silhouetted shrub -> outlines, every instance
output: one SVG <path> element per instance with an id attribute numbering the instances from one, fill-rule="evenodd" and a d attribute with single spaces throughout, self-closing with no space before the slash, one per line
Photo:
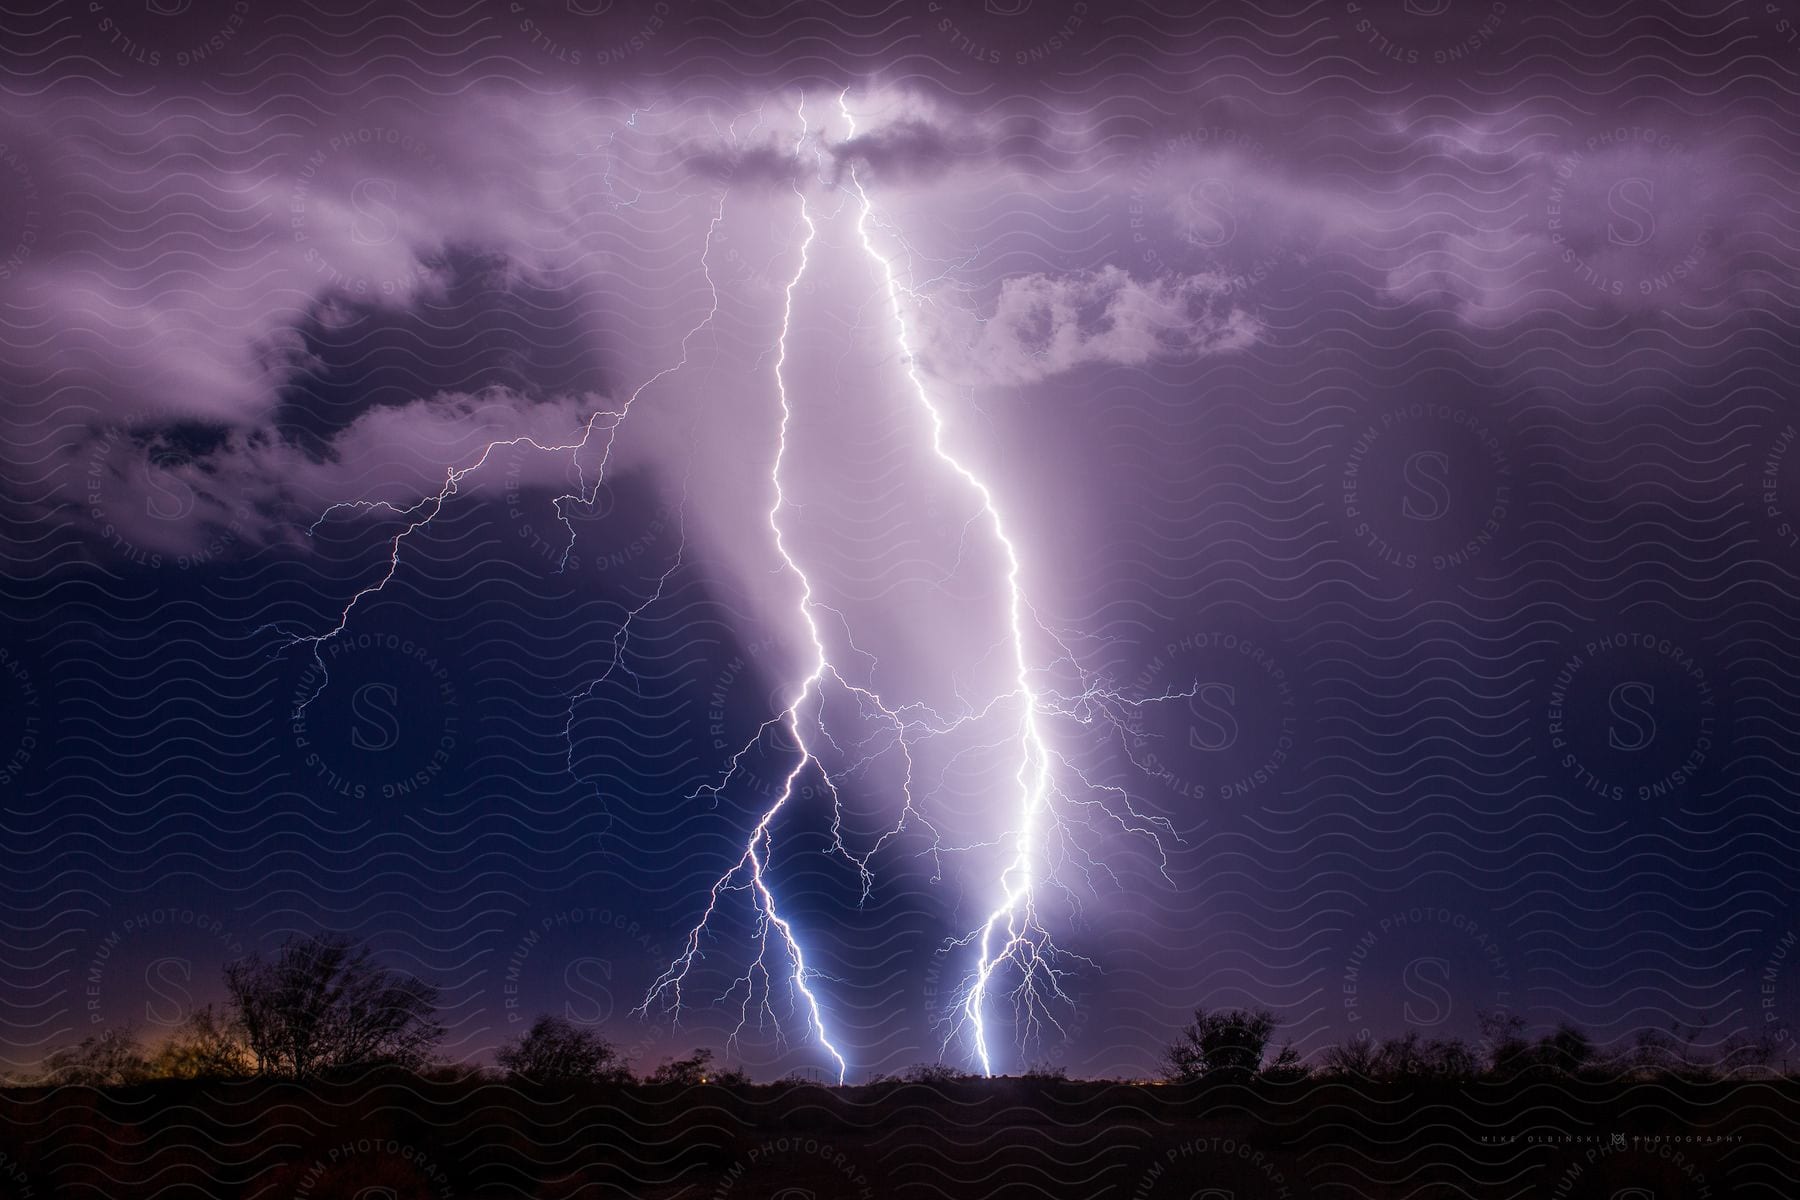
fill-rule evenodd
<path id="1" fill-rule="evenodd" d="M 1302 1060 L 1292 1044 L 1288 1043 L 1262 1071 L 1264 1078 L 1281 1081 L 1292 1081 L 1307 1078 L 1311 1073 L 1311 1069 Z"/>
<path id="2" fill-rule="evenodd" d="M 1210 1013 L 1203 1008 L 1196 1008 L 1193 1020 L 1165 1052 L 1164 1077 L 1174 1082 L 1190 1082 L 1202 1079 L 1246 1080 L 1262 1069 L 1264 1057 L 1272 1035 L 1281 1022 L 1267 1010 L 1221 1010 Z"/>
<path id="3" fill-rule="evenodd" d="M 1524 1019 L 1516 1014 L 1478 1011 L 1477 1018 L 1482 1037 L 1489 1047 L 1487 1069 L 1489 1073 L 1502 1077 L 1515 1076 L 1529 1069 L 1533 1060 L 1531 1043 L 1523 1036 Z"/>
<path id="4" fill-rule="evenodd" d="M 53 1085 L 112 1086 L 139 1082 L 147 1078 L 150 1070 L 133 1031 L 108 1030 L 98 1035 L 90 1035 L 75 1046 L 54 1052 L 46 1058 L 36 1082 Z"/>
<path id="5" fill-rule="evenodd" d="M 616 1048 L 596 1031 L 581 1027 L 562 1017 L 544 1015 L 537 1018 L 525 1033 L 503 1046 L 496 1054 L 496 1063 L 511 1076 L 539 1082 L 564 1081 L 624 1081 L 630 1075 Z"/>
<path id="6" fill-rule="evenodd" d="M 1329 1048 L 1323 1054 L 1323 1067 L 1328 1073 L 1361 1078 L 1377 1078 L 1380 1059 L 1380 1049 L 1372 1039 L 1365 1037 L 1357 1037 Z"/>
<path id="7" fill-rule="evenodd" d="M 1554 1032 L 1540 1040 L 1534 1048 L 1535 1066 L 1557 1074 L 1574 1076 L 1591 1064 L 1595 1056 L 1593 1044 L 1585 1033 L 1567 1024 L 1561 1024 Z"/>
<path id="8" fill-rule="evenodd" d="M 156 1078 L 234 1078 L 250 1074 L 255 1063 L 240 1032 L 229 1018 L 223 1016 L 210 1004 L 197 1010 L 171 1032 L 167 1040 L 155 1051 L 149 1062 L 149 1073 Z"/>
<path id="9" fill-rule="evenodd" d="M 932 1085 L 944 1085 L 974 1078 L 969 1073 L 945 1063 L 919 1063 L 907 1068 L 899 1077 L 908 1083 L 922 1083 Z"/>
<path id="10" fill-rule="evenodd" d="M 647 1077 L 647 1082 L 658 1084 L 694 1085 L 708 1083 L 736 1087 L 747 1086 L 750 1082 L 747 1072 L 739 1068 L 715 1068 L 711 1065 L 715 1056 L 713 1050 L 701 1048 L 684 1058 L 675 1059 L 660 1065 Z"/>
<path id="11" fill-rule="evenodd" d="M 1379 1042 L 1362 1036 L 1329 1048 L 1323 1055 L 1322 1066 L 1327 1073 L 1366 1079 L 1396 1080 L 1451 1079 L 1472 1079 L 1481 1073 L 1483 1065 L 1479 1053 L 1459 1039 L 1424 1039 L 1415 1031 Z"/>

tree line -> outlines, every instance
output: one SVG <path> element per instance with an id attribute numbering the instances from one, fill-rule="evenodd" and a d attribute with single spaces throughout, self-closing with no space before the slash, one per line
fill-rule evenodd
<path id="1" fill-rule="evenodd" d="M 145 1049 L 131 1031 L 108 1030 L 48 1056 L 30 1084 L 111 1086 L 160 1079 L 272 1077 L 300 1080 L 381 1067 L 418 1071 L 437 1065 L 434 1054 L 447 1029 L 437 1015 L 438 988 L 378 964 L 369 948 L 334 933 L 291 936 L 268 961 L 254 954 L 224 969 L 227 1004 L 196 1009 L 155 1048 Z M 1289 1043 L 1271 1052 L 1280 1020 L 1266 1009 L 1200 1009 L 1164 1052 L 1160 1075 L 1173 1084 L 1339 1076 L 1375 1080 L 1608 1076 L 1715 1078 L 1729 1073 L 1771 1071 L 1776 1042 L 1735 1037 L 1709 1049 L 1698 1045 L 1699 1028 L 1641 1033 L 1629 1047 L 1602 1052 L 1584 1032 L 1566 1024 L 1533 1040 L 1517 1014 L 1480 1014 L 1481 1044 L 1409 1034 L 1383 1039 L 1358 1038 L 1330 1047 L 1311 1065 Z M 510 1079 L 537 1082 L 630 1082 L 639 1080 L 618 1050 L 597 1031 L 545 1014 L 497 1050 L 495 1063 Z M 658 1065 L 640 1081 L 654 1084 L 749 1084 L 742 1069 L 716 1067 L 708 1049 Z M 921 1064 L 900 1075 L 870 1081 L 946 1083 L 971 1077 L 944 1064 Z M 1032 1068 L 1028 1077 L 1062 1079 L 1060 1068 Z"/>
<path id="2" fill-rule="evenodd" d="M 417 1071 L 438 1065 L 434 1054 L 447 1029 L 437 1015 L 439 989 L 415 977 L 379 966 L 371 949 L 336 933 L 291 936 L 270 960 L 254 954 L 224 967 L 227 1004 L 201 1006 L 175 1027 L 159 1045 L 146 1049 L 132 1030 L 107 1030 L 49 1055 L 27 1084 L 113 1086 L 162 1079 L 273 1077 L 300 1080 L 383 1067 Z M 618 1050 L 595 1031 L 547 1014 L 498 1050 L 495 1061 L 508 1076 L 521 1079 L 627 1082 L 635 1078 Z M 712 1050 L 704 1049 L 662 1064 L 642 1078 L 648 1083 L 749 1083 L 742 1070 L 715 1068 Z"/>
<path id="3" fill-rule="evenodd" d="M 1479 1044 L 1472 1045 L 1460 1038 L 1428 1038 L 1415 1031 L 1388 1038 L 1356 1037 L 1326 1049 L 1316 1065 L 1304 1062 L 1290 1043 L 1270 1053 L 1280 1019 L 1265 1009 L 1200 1009 L 1163 1054 L 1162 1077 L 1169 1082 L 1295 1080 L 1318 1075 L 1374 1080 L 1444 1080 L 1449 1081 L 1596 1078 L 1655 1078 L 1716 1079 L 1730 1075 L 1775 1073 L 1780 1045 L 1774 1033 L 1758 1039 L 1735 1034 L 1710 1047 L 1701 1043 L 1702 1028 L 1673 1024 L 1668 1030 L 1641 1030 L 1628 1046 L 1602 1051 L 1584 1031 L 1565 1023 L 1535 1038 L 1528 1037 L 1523 1016 L 1502 1012 L 1478 1012 Z"/>

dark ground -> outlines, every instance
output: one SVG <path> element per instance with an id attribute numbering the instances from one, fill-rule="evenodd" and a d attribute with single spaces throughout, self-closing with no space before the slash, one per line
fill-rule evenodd
<path id="1" fill-rule="evenodd" d="M 773 1200 L 904 1197 L 1237 1200 L 1322 1197 L 1427 1200 L 1467 1197 L 1638 1200 L 1795 1196 L 1800 1190 L 1800 1081 L 1698 1082 L 1671 1080 L 1368 1084 L 1337 1080 L 1182 1087 L 1027 1079 L 893 1084 L 837 1089 L 791 1084 L 742 1088 L 633 1085 L 531 1090 L 485 1079 L 380 1075 L 333 1083 L 167 1082 L 111 1089 L 16 1089 L 0 1093 L 0 1197 L 224 1197 L 263 1200 L 408 1200 L 455 1197 L 769 1198 Z"/>

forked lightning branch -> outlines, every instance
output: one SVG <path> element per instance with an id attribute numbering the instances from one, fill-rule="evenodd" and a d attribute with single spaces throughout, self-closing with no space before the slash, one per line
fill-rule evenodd
<path id="1" fill-rule="evenodd" d="M 866 166 L 852 151 L 858 128 L 845 92 L 834 104 L 842 137 L 814 125 L 804 96 L 797 106 L 799 132 L 792 146 L 795 213 L 805 233 L 781 298 L 782 319 L 772 358 L 779 438 L 769 469 L 768 541 L 775 565 L 798 586 L 795 618 L 810 647 L 804 673 L 781 689 L 786 702 L 725 764 L 719 777 L 687 798 L 715 800 L 742 784 L 745 764 L 775 731 L 785 731 L 781 752 L 790 756 L 777 793 L 753 824 L 735 861 L 714 881 L 676 956 L 648 988 L 638 1013 L 666 1012 L 678 1020 L 699 963 L 709 954 L 713 919 L 723 902 L 747 902 L 754 914 L 739 974 L 718 1000 L 737 1007 L 736 1039 L 753 1022 L 784 1029 L 778 999 L 844 1081 L 851 1067 L 830 1020 L 830 981 L 808 960 L 805 933 L 783 910 L 769 865 L 780 819 L 805 782 L 832 804 L 831 851 L 855 868 L 866 900 L 881 851 L 911 828 L 929 832 L 939 853 L 969 848 L 944 845 L 913 775 L 919 742 L 979 728 L 1011 761 L 995 807 L 1010 814 L 1003 831 L 977 847 L 998 857 L 982 916 L 943 950 L 964 958 L 963 981 L 943 1015 L 943 1052 L 963 1054 L 988 1075 L 995 1073 L 995 1022 L 1009 1023 L 1022 1046 L 1044 1035 L 1073 1002 L 1067 984 L 1090 961 L 1058 947 L 1051 934 L 1050 892 L 1073 893 L 1063 876 L 1115 878 L 1090 848 L 1094 839 L 1119 831 L 1145 839 L 1166 871 L 1167 819 L 1139 812 L 1124 788 L 1091 780 L 1077 750 L 1059 743 L 1059 729 L 1080 727 L 1135 763 L 1128 718 L 1143 705 L 1194 696 L 1194 689 L 1130 698 L 1094 679 L 1060 637 L 1039 620 L 1026 594 L 1024 556 L 991 485 L 951 446 L 945 417 L 919 364 L 909 315 L 921 299 L 902 275 L 910 254 L 901 235 L 881 220 L 864 185 Z M 816 262 L 822 197 L 835 194 L 835 217 L 851 204 L 857 243 L 874 273 L 920 442 L 940 470 L 979 505 L 976 521 L 998 555 L 992 600 L 1004 631 L 1008 683 L 984 701 L 947 716 L 917 702 L 898 702 L 854 682 L 834 663 L 820 624 L 823 615 L 851 630 L 851 620 L 819 599 L 803 555 L 791 546 L 789 430 L 811 401 L 790 386 L 789 356 L 796 291 Z M 681 360 L 647 379 L 615 410 L 596 411 L 568 445 L 546 445 L 527 437 L 493 442 L 467 465 L 448 468 L 443 488 L 402 509 L 382 502 L 346 501 L 326 512 L 381 510 L 403 518 L 380 579 L 354 594 L 328 632 L 288 638 L 313 648 L 318 687 L 297 700 L 297 715 L 327 686 L 322 650 L 346 631 L 356 605 L 393 579 L 405 540 L 437 518 L 465 478 L 503 447 L 524 447 L 568 456 L 573 467 L 598 433 L 603 450 L 593 477 L 554 502 L 573 546 L 572 510 L 593 506 L 621 429 L 644 391 L 687 365 L 688 343 L 718 315 L 720 294 L 710 266 L 714 239 L 726 210 L 727 188 L 710 219 L 700 263 L 712 294 L 711 311 L 683 339 Z M 820 754 L 834 744 L 825 725 L 827 701 L 848 701 L 863 721 L 886 725 L 903 769 L 891 824 L 859 852 L 846 843 L 839 779 Z M 573 693 L 566 735 L 572 738 L 573 706 L 618 668 L 633 621 L 660 598 L 678 557 L 651 597 L 627 613 L 612 640 L 613 660 L 606 674 Z"/>

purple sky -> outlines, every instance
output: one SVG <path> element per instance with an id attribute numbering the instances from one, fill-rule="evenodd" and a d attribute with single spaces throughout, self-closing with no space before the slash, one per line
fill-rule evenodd
<path id="1" fill-rule="evenodd" d="M 944 418 L 943 445 L 989 489 L 1016 546 L 1037 684 L 1071 702 L 1051 733 L 1070 780 L 1067 834 L 1043 835 L 1045 920 L 1078 955 L 1065 1031 L 1022 1049 L 999 1020 L 998 1065 L 1051 1056 L 1080 1073 L 1143 1072 L 1183 1011 L 1202 1001 L 1270 1005 L 1308 1053 L 1359 1029 L 1471 1033 L 1477 1007 L 1583 1022 L 1610 1038 L 1681 1019 L 1720 1041 L 1800 1010 L 1785 977 L 1764 1007 L 1761 978 L 1792 926 L 1795 545 L 1789 529 L 1795 179 L 1793 19 L 1758 5 L 1552 13 L 1504 4 L 1179 9 L 1034 0 L 965 5 L 308 5 L 271 14 L 197 0 L 144 10 L 74 5 L 9 17 L 0 136 L 0 388 L 16 735 L 0 747 L 30 940 L 3 1057 L 17 1063 L 138 1010 L 143 989 L 110 984 L 90 1014 L 79 981 L 111 928 L 145 907 L 240 914 L 244 947 L 326 923 L 369 937 L 445 988 L 455 1055 L 482 1056 L 508 1031 L 507 972 L 530 930 L 573 910 L 631 915 L 530 959 L 528 1006 L 573 1005 L 625 1042 L 725 1044 L 737 1007 L 709 1003 L 744 968 L 742 930 L 722 929 L 681 1030 L 625 1016 L 671 958 L 783 775 L 783 747 L 762 750 L 717 801 L 702 789 L 809 669 L 810 642 L 769 522 L 786 387 L 783 542 L 812 580 L 823 644 L 845 679 L 955 727 L 919 740 L 913 774 L 932 807 L 885 846 L 866 904 L 811 777 L 773 860 L 855 1072 L 969 1052 L 948 1001 L 972 964 L 954 946 L 996 902 L 1015 831 L 1007 561 L 971 485 L 937 454 L 908 367 Z M 343 657 L 303 722 L 312 656 L 282 636 L 326 633 L 387 570 L 397 517 L 498 440 L 563 446 L 628 403 L 631 415 L 576 453 L 505 447 L 467 475 L 344 632 L 416 637 L 431 653 Z M 817 715 L 844 789 L 842 835 L 866 850 L 904 811 L 903 767 L 842 692 Z M 762 1073 L 822 1064 L 802 1014 L 733 1048 Z M 190 1001 L 216 992 L 217 947 L 149 941 L 128 957 L 136 973 L 188 962 Z M 383 697 L 426 697 L 395 728 L 405 769 L 372 768 Z M 566 567 L 554 497 L 603 478 Z M 416 777 L 424 796 L 364 810 L 337 785 Z M 896 321 L 875 251 L 902 289 Z"/>

